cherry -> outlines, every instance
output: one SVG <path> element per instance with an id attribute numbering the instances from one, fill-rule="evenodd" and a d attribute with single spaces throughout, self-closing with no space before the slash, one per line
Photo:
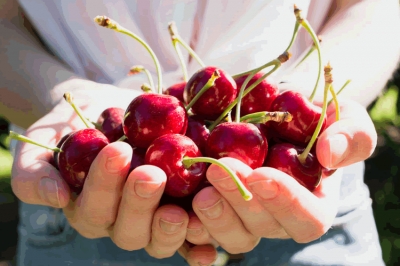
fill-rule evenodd
<path id="1" fill-rule="evenodd" d="M 184 103 L 183 92 L 184 94 L 184 89 L 186 85 L 187 82 L 183 81 L 175 84 L 167 88 L 164 92 L 165 95 L 170 95 L 174 96 L 179 100 Z"/>
<path id="2" fill-rule="evenodd" d="M 283 138 L 288 141 L 301 145 L 307 144 L 310 140 L 316 128 L 321 116 L 322 109 L 312 103 L 303 95 L 301 93 L 289 90 L 282 93 L 276 97 L 271 106 L 272 111 L 288 111 L 293 117 L 292 121 L 285 123 L 271 123 L 271 127 Z M 326 127 L 326 118 L 325 116 L 320 133 L 323 132 Z"/>
<path id="3" fill-rule="evenodd" d="M 265 166 L 274 168 L 286 173 L 296 179 L 298 182 L 309 190 L 312 191 L 318 186 L 321 180 L 321 175 L 323 168 L 318 161 L 316 156 L 313 153 L 309 152 L 304 163 L 301 163 L 298 157 L 305 149 L 290 143 L 279 143 L 270 147 L 265 163 Z"/>
<path id="4" fill-rule="evenodd" d="M 210 132 L 206 126 L 205 123 L 204 119 L 201 118 L 196 115 L 190 115 L 188 119 L 188 125 L 187 130 L 185 135 L 191 139 L 193 140 L 196 145 L 200 150 L 202 154 L 206 154 L 205 151 L 207 140 L 210 134 Z"/>
<path id="5" fill-rule="evenodd" d="M 58 169 L 59 168 L 58 161 L 59 152 L 53 152 L 53 154 L 52 161 L 50 163 Z M 61 147 L 63 144 L 71 134 L 75 132 L 73 131 L 68 133 L 61 138 L 57 144 L 56 147 L 61 149 Z"/>
<path id="6" fill-rule="evenodd" d="M 107 138 L 108 138 L 109 142 L 114 142 L 121 138 L 124 134 L 122 126 L 122 123 L 124 118 L 125 110 L 121 108 L 115 107 L 112 107 L 105 109 L 100 115 L 97 121 L 97 124 L 99 124 L 101 128 L 100 129 Z"/>
<path id="7" fill-rule="evenodd" d="M 203 162 L 195 163 L 188 168 L 184 167 L 183 162 L 184 157 L 201 157 L 202 155 L 199 149 L 191 139 L 183 135 L 177 134 L 166 134 L 158 138 L 149 146 L 145 155 L 145 163 L 160 167 L 167 174 L 167 181 L 164 192 L 166 194 L 173 197 L 184 197 L 193 193 L 200 183 L 201 181 L 205 179 L 205 173 L 207 168 L 207 164 Z"/>
<path id="8" fill-rule="evenodd" d="M 279 95 L 278 86 L 276 82 L 272 78 L 268 77 L 269 78 L 264 79 L 256 86 L 244 97 L 242 98 L 241 107 L 241 115 L 246 115 L 252 113 L 264 111 L 271 111 L 271 105 L 275 98 Z M 234 79 L 239 90 L 249 75 L 246 75 L 235 78 Z M 259 72 L 253 76 L 247 84 L 246 88 L 250 86 L 265 74 L 261 72 Z"/>
<path id="9" fill-rule="evenodd" d="M 208 66 L 199 70 L 195 73 L 194 73 L 185 86 L 183 98 L 186 104 L 189 104 L 196 96 L 210 79 L 215 71 L 219 71 L 219 77 L 211 87 L 200 96 L 191 108 L 192 112 L 210 120 L 218 118 L 228 106 L 230 104 L 235 100 L 237 93 L 237 87 L 235 82 L 232 77 L 222 70 L 212 66 Z"/>
<path id="10" fill-rule="evenodd" d="M 137 147 L 134 147 L 133 150 L 131 162 L 130 166 L 129 173 L 137 167 L 144 164 L 145 160 L 146 149 L 142 149 Z"/>
<path id="11" fill-rule="evenodd" d="M 62 152 L 59 153 L 58 160 L 59 170 L 61 175 L 64 179 L 73 189 L 80 190 L 83 186 L 85 180 L 89 171 L 91 164 L 102 149 L 109 144 L 107 137 L 97 129 L 86 128 L 73 132 L 65 141 L 61 147 Z"/>
<path id="12" fill-rule="evenodd" d="M 262 166 L 268 151 L 268 144 L 265 137 L 255 125 L 248 123 L 226 122 L 218 125 L 210 134 L 207 141 L 206 154 L 211 157 L 218 159 L 224 157 L 232 157 L 240 160 L 254 169 Z"/>
<path id="13" fill-rule="evenodd" d="M 126 110 L 123 125 L 123 130 L 125 135 L 133 146 L 143 148 L 147 148 L 157 138 L 165 134 L 174 133 L 181 134 L 185 134 L 187 128 L 188 116 L 183 103 L 173 96 L 153 93 L 146 93 L 137 97 L 131 102 Z"/>

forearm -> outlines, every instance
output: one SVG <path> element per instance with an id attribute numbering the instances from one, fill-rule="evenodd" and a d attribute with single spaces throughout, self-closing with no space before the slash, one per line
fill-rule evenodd
<path id="1" fill-rule="evenodd" d="M 323 37 L 321 45 L 324 66 L 329 62 L 333 68 L 334 87 L 337 90 L 350 78 L 351 82 L 342 93 L 343 97 L 350 98 L 359 102 L 365 106 L 369 105 L 381 91 L 396 69 L 400 55 L 400 22 L 398 1 L 394 0 L 390 1 L 337 1 L 336 11 L 319 32 Z M 289 80 L 306 90 L 306 96 L 310 95 L 316 79 L 318 67 L 317 51 L 316 51 L 292 72 L 289 72 Z M 323 75 L 322 73 L 320 85 L 317 92 L 316 99 L 322 99 L 323 89 Z"/>

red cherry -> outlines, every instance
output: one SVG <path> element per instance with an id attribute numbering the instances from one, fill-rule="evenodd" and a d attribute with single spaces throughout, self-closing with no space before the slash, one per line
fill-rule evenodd
<path id="1" fill-rule="evenodd" d="M 321 179 L 321 175 L 323 168 L 318 161 L 316 156 L 309 152 L 304 164 L 298 159 L 298 155 L 304 151 L 304 148 L 288 143 L 278 143 L 269 148 L 269 152 L 264 165 L 268 167 L 275 168 L 295 178 L 298 182 L 312 192 L 319 184 Z"/>
<path id="2" fill-rule="evenodd" d="M 276 82 L 272 78 L 268 77 L 251 90 L 247 95 L 243 97 L 241 103 L 240 112 L 241 116 L 257 112 L 266 111 L 271 111 L 271 104 L 279 94 L 278 86 Z M 245 75 L 235 79 L 237 86 L 238 92 L 249 75 Z M 250 86 L 265 74 L 259 71 L 254 77 L 252 77 L 246 87 L 246 88 Z M 232 114 L 236 114 L 233 108 Z"/>
<path id="3" fill-rule="evenodd" d="M 199 98 L 194 104 L 191 109 L 192 112 L 210 120 L 217 119 L 228 106 L 228 105 L 234 101 L 237 95 L 237 87 L 235 82 L 232 77 L 222 70 L 212 66 L 208 66 L 199 70 L 190 78 L 185 87 L 183 96 L 186 104 L 189 104 L 197 94 L 202 89 L 212 76 L 216 69 L 217 71 L 218 69 L 220 77 L 215 82 L 214 86 L 212 86 L 202 95 Z"/>
<path id="4" fill-rule="evenodd" d="M 177 133 L 178 134 L 185 134 L 187 128 L 188 116 L 183 104 L 175 96 L 151 93 L 146 93 L 137 97 L 131 102 L 126 111 L 123 123 L 123 130 L 130 143 L 134 146 L 142 148 L 146 148 L 157 138 L 165 134 Z"/>
<path id="5" fill-rule="evenodd" d="M 103 133 L 96 129 L 86 128 L 73 132 L 69 138 L 67 138 L 61 147 L 62 152 L 59 155 L 58 161 L 60 174 L 71 187 L 72 189 L 79 190 L 82 188 L 92 163 L 101 150 L 110 143 Z"/>
<path id="6" fill-rule="evenodd" d="M 184 157 L 201 157 L 202 155 L 199 149 L 191 139 L 183 135 L 177 134 L 166 134 L 156 139 L 148 148 L 145 157 L 145 163 L 157 166 L 165 172 L 167 176 L 167 181 L 164 193 L 173 197 L 184 197 L 193 193 L 199 185 L 201 181 L 205 179 L 205 175 L 207 164 L 201 162 L 195 163 L 187 169 L 183 165 L 182 161 Z"/>
<path id="7" fill-rule="evenodd" d="M 270 123 L 271 127 L 278 133 L 280 137 L 290 142 L 301 145 L 307 144 L 310 140 L 315 130 L 321 115 L 322 109 L 309 101 L 305 96 L 298 92 L 292 91 L 286 91 L 277 96 L 271 107 L 272 111 L 288 111 L 293 117 L 292 121 L 283 123 Z M 326 127 L 326 116 L 325 118 L 320 133 L 323 132 Z"/>
<path id="8" fill-rule="evenodd" d="M 183 92 L 184 94 L 184 89 L 187 83 L 188 82 L 179 82 L 181 83 L 177 83 L 167 88 L 164 92 L 165 95 L 170 95 L 175 97 L 179 100 L 184 103 Z"/>
<path id="9" fill-rule="evenodd" d="M 121 108 L 116 107 L 112 107 L 104 110 L 100 115 L 97 121 L 97 123 L 101 125 L 101 130 L 107 138 L 108 138 L 109 142 L 114 142 L 121 138 L 124 134 L 122 126 L 122 123 L 124 118 L 125 110 Z"/>
<path id="10" fill-rule="evenodd" d="M 218 125 L 210 134 L 207 141 L 206 154 L 211 157 L 218 159 L 224 157 L 232 157 L 242 161 L 254 169 L 262 166 L 268 151 L 268 144 L 265 137 L 255 125 L 248 123 L 226 122 Z"/>
<path id="11" fill-rule="evenodd" d="M 57 144 L 56 147 L 61 149 L 61 148 L 63 144 L 71 134 L 75 133 L 74 132 L 70 132 L 62 137 Z M 52 161 L 50 163 L 58 169 L 58 162 L 59 152 L 53 152 L 53 154 Z"/>
<path id="12" fill-rule="evenodd" d="M 210 132 L 206 126 L 205 123 L 204 119 L 201 118 L 196 115 L 190 115 L 188 119 L 188 127 L 185 135 L 194 141 L 194 142 L 203 154 L 205 154 L 205 149 L 208 137 L 209 137 L 210 133 Z"/>

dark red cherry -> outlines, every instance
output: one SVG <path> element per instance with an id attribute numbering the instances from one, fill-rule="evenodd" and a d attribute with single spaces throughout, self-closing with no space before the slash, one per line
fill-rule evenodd
<path id="1" fill-rule="evenodd" d="M 167 88 L 164 92 L 165 95 L 170 95 L 175 97 L 182 102 L 184 102 L 183 93 L 184 93 L 184 89 L 186 85 L 187 82 L 179 82 Z"/>
<path id="2" fill-rule="evenodd" d="M 205 123 L 204 119 L 201 118 L 196 115 L 190 115 L 188 119 L 188 127 L 185 135 L 194 141 L 194 142 L 203 154 L 205 154 L 205 150 L 208 137 L 210 133 L 210 132 L 206 126 Z"/>
<path id="3" fill-rule="evenodd" d="M 132 156 L 131 163 L 129 171 L 129 173 L 137 167 L 144 164 L 145 160 L 145 157 L 146 149 L 139 148 L 134 146 Z"/>
<path id="4" fill-rule="evenodd" d="M 182 159 L 185 157 L 201 157 L 202 155 L 199 149 L 191 139 L 183 135 L 177 134 L 166 134 L 154 140 L 147 150 L 145 157 L 145 163 L 157 166 L 163 170 L 166 174 L 167 180 L 164 192 L 166 194 L 173 197 L 184 197 L 193 193 L 199 185 L 201 181 L 205 179 L 205 175 L 207 164 L 201 162 L 195 163 L 187 169 L 183 166 Z"/>
<path id="5" fill-rule="evenodd" d="M 268 144 L 265 137 L 255 125 L 248 123 L 226 122 L 220 124 L 214 128 L 207 140 L 206 155 L 218 159 L 224 157 L 232 157 L 240 160 L 254 169 L 259 167 L 263 164 L 268 151 Z"/>
<path id="6" fill-rule="evenodd" d="M 288 143 L 279 143 L 270 147 L 267 158 L 264 165 L 270 167 L 277 169 L 291 176 L 298 181 L 298 182 L 309 190 L 312 191 L 319 185 L 322 171 L 323 171 L 323 168 L 318 161 L 316 156 L 312 153 L 309 153 L 306 160 L 304 164 L 299 161 L 298 156 L 303 152 L 304 148 Z"/>
<path id="7" fill-rule="evenodd" d="M 224 71 L 218 68 L 220 76 L 215 82 L 214 86 L 210 87 L 194 104 L 191 109 L 192 112 L 209 120 L 213 120 L 219 117 L 220 114 L 226 109 L 228 105 L 234 101 L 237 95 L 237 87 L 235 82 L 231 76 Z M 186 104 L 189 104 L 192 100 L 206 84 L 212 76 L 217 67 L 209 66 L 199 70 L 194 74 L 192 76 L 187 83 L 184 90 L 184 99 Z"/>
<path id="8" fill-rule="evenodd" d="M 278 85 L 272 78 L 268 77 L 265 79 L 250 91 L 246 96 L 242 98 L 240 112 L 241 116 L 257 112 L 266 111 L 271 111 L 271 104 L 279 94 Z M 248 76 L 246 75 L 235 79 L 236 84 L 238 92 L 240 91 L 241 87 Z M 252 77 L 246 87 L 247 88 L 251 86 L 255 82 L 265 74 L 259 71 L 253 78 Z M 236 113 L 232 110 L 232 114 Z"/>
<path id="9" fill-rule="evenodd" d="M 283 123 L 275 123 L 271 122 L 270 124 L 279 135 L 282 138 L 292 143 L 300 145 L 307 144 L 311 138 L 315 130 L 321 115 L 322 109 L 309 101 L 305 96 L 298 92 L 292 91 L 285 91 L 276 97 L 271 107 L 272 111 L 288 111 L 293 117 L 292 121 Z M 326 129 L 326 116 L 325 118 L 320 133 L 320 134 Z"/>
<path id="10" fill-rule="evenodd" d="M 122 126 L 122 123 L 124 118 L 125 110 L 121 108 L 116 107 L 112 107 L 104 110 L 100 115 L 97 121 L 98 124 L 101 125 L 101 130 L 107 138 L 108 138 L 109 142 L 114 142 L 121 138 L 124 134 Z"/>
<path id="11" fill-rule="evenodd" d="M 58 167 L 58 162 L 59 152 L 54 152 L 53 154 L 52 161 L 50 163 L 58 169 L 59 165 Z M 71 132 L 69 133 L 68 133 L 61 138 L 57 144 L 56 147 L 61 149 L 61 148 L 63 144 L 69 136 L 73 133 L 75 132 Z"/>
<path id="12" fill-rule="evenodd" d="M 125 117 L 123 123 L 123 129 L 125 135 L 133 146 L 141 148 L 147 148 L 157 138 L 165 134 L 185 134 L 187 128 L 188 116 L 183 104 L 175 96 L 151 93 L 144 93 L 133 100 L 126 110 Z"/>
<path id="13" fill-rule="evenodd" d="M 91 165 L 94 160 L 99 153 L 109 142 L 106 136 L 100 131 L 96 129 L 86 128 L 73 132 L 69 138 L 67 138 L 61 147 L 62 152 L 60 152 L 58 160 L 60 174 L 73 190 L 80 190 L 83 186 Z"/>

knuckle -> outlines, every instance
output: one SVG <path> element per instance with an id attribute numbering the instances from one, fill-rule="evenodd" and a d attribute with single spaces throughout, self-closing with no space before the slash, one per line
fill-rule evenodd
<path id="1" fill-rule="evenodd" d="M 112 239 L 115 245 L 121 249 L 128 251 L 134 251 L 139 250 L 147 246 L 149 242 L 150 241 L 142 240 L 133 240 L 120 237 L 113 237 Z"/>
<path id="2" fill-rule="evenodd" d="M 161 249 L 153 246 L 154 245 L 150 245 L 145 248 L 145 249 L 148 254 L 152 257 L 153 257 L 157 259 L 163 259 L 171 257 L 176 253 L 176 250 L 171 251 L 166 248 L 165 249 Z"/>

